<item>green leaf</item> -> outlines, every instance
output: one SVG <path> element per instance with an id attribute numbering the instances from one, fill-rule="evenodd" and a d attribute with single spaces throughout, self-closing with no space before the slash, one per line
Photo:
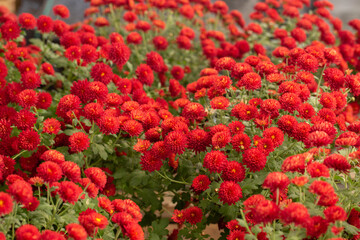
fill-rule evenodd
<path id="1" fill-rule="evenodd" d="M 346 231 L 347 232 L 353 235 L 356 235 L 360 230 L 359 228 L 357 228 L 354 226 L 344 221 L 342 223 Z"/>

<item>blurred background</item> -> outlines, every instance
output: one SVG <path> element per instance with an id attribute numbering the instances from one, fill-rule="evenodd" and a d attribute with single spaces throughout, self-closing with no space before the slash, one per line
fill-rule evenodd
<path id="1" fill-rule="evenodd" d="M 72 23 L 83 20 L 83 12 L 89 5 L 89 3 L 86 3 L 82 0 L 0 0 L 0 5 L 6 6 L 13 12 L 18 14 L 23 12 L 27 12 L 31 13 L 36 16 L 44 14 L 51 16 L 52 12 L 52 6 L 58 4 L 62 4 L 67 5 L 71 13 L 71 17 L 67 21 L 68 23 Z M 345 26 L 349 20 L 356 18 L 360 18 L 360 12 L 359 14 L 360 4 L 360 0 L 328 0 L 334 4 L 334 9 L 332 12 L 334 16 L 339 18 L 343 20 Z M 248 16 L 252 11 L 253 6 L 261 0 L 225 0 L 231 9 L 236 9 L 240 10 L 243 14 L 246 20 L 248 20 Z M 313 2 L 317 0 L 312 0 Z"/>

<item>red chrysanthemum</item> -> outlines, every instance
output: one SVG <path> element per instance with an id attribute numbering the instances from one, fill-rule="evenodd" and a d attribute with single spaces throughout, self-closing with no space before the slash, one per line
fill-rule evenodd
<path id="1" fill-rule="evenodd" d="M 65 158 L 63 154 L 56 150 L 51 149 L 46 151 L 40 156 L 40 159 L 46 161 L 50 161 L 54 162 L 58 164 L 62 164 L 65 160 Z"/>
<path id="2" fill-rule="evenodd" d="M 109 65 L 102 63 L 97 63 L 91 68 L 91 72 L 90 74 L 94 81 L 98 81 L 104 83 L 105 85 L 109 84 L 113 77 L 113 74 L 112 69 Z"/>
<path id="3" fill-rule="evenodd" d="M 333 223 L 336 221 L 346 221 L 347 217 L 347 214 L 343 208 L 339 206 L 330 206 L 324 210 L 324 214 L 326 218 L 328 221 Z"/>
<path id="4" fill-rule="evenodd" d="M 290 184 L 290 180 L 289 179 L 284 173 L 278 172 L 270 172 L 265 179 L 263 184 L 263 188 L 267 188 L 271 190 L 269 191 L 276 192 L 278 188 L 281 191 L 285 190 L 288 186 Z"/>
<path id="5" fill-rule="evenodd" d="M 267 160 L 265 155 L 259 149 L 253 148 L 254 149 L 249 149 L 244 151 L 243 156 L 243 164 L 247 166 L 251 172 L 254 172 L 262 170 L 265 167 L 266 163 Z"/>
<path id="6" fill-rule="evenodd" d="M 72 204 L 76 204 L 74 203 L 77 202 L 79 198 L 81 193 L 83 192 L 82 188 L 77 185 L 73 182 L 69 181 L 64 181 L 60 183 L 59 194 L 61 198 L 64 202 L 68 202 Z"/>
<path id="7" fill-rule="evenodd" d="M 224 203 L 226 203 L 230 205 L 234 204 L 240 200 L 241 197 L 242 199 L 242 190 L 239 184 L 236 183 L 232 181 L 225 181 L 220 185 L 219 192 L 219 199 Z"/>
<path id="8" fill-rule="evenodd" d="M 208 169 L 209 169 L 210 172 L 215 172 L 220 173 L 224 168 L 227 162 L 227 158 L 225 154 L 223 152 L 219 151 L 211 151 L 206 154 L 203 162 L 203 166 Z"/>
<path id="9" fill-rule="evenodd" d="M 211 182 L 207 176 L 205 175 L 198 175 L 193 181 L 191 187 L 197 194 L 199 194 L 209 188 L 209 186 Z"/>
<path id="10" fill-rule="evenodd" d="M 45 33 L 51 32 L 53 29 L 53 21 L 50 17 L 43 15 L 42 15 L 38 17 L 37 22 L 37 27 L 40 32 Z"/>
<path id="11" fill-rule="evenodd" d="M 77 133 L 73 133 L 69 138 L 69 146 L 72 152 L 81 152 L 87 149 L 90 145 L 90 140 L 88 136 L 84 133 L 82 132 L 75 132 Z"/>
<path id="12" fill-rule="evenodd" d="M 298 66 L 303 70 L 312 72 L 316 72 L 319 66 L 319 63 L 317 59 L 313 55 L 306 53 L 304 54 L 303 54 L 297 59 L 298 61 Z"/>
<path id="13" fill-rule="evenodd" d="M 332 154 L 330 155 L 324 159 L 324 163 L 327 167 L 332 168 L 341 172 L 347 173 L 351 168 L 351 166 L 347 159 L 343 156 L 339 154 Z"/>
<path id="14" fill-rule="evenodd" d="M 66 225 L 65 229 L 70 237 L 75 240 L 86 240 L 88 235 L 84 227 L 76 223 L 72 223 L 67 225 Z"/>
<path id="15" fill-rule="evenodd" d="M 310 214 L 308 213 L 308 209 L 303 205 L 300 203 L 290 203 L 287 207 L 280 212 L 280 217 L 282 221 L 286 224 L 290 224 L 293 223 L 296 225 L 304 226 L 310 217 Z"/>
<path id="16" fill-rule="evenodd" d="M 58 133 L 61 129 L 61 125 L 59 121 L 57 119 L 53 118 L 47 118 L 43 123 L 43 132 L 50 134 L 58 134 Z"/>
<path id="17" fill-rule="evenodd" d="M 57 163 L 49 161 L 45 162 L 44 162 L 39 165 L 36 170 L 39 177 L 40 177 L 46 181 L 49 182 L 55 182 L 61 179 L 61 178 L 63 174 L 61 168 Z"/>
<path id="18" fill-rule="evenodd" d="M 29 129 L 21 132 L 18 137 L 18 142 L 20 149 L 31 151 L 36 149 L 40 143 L 40 138 L 39 134 L 35 131 L 31 129 Z"/>
<path id="19" fill-rule="evenodd" d="M 11 195 L 8 194 L 3 192 L 0 192 L 0 216 L 6 215 L 12 212 L 13 208 L 13 201 Z"/>
<path id="20" fill-rule="evenodd" d="M 329 177 L 330 175 L 329 170 L 324 164 L 317 162 L 313 162 L 309 164 L 306 169 L 310 176 L 314 178 L 319 177 Z"/>
<path id="21" fill-rule="evenodd" d="M 129 59 L 131 54 L 131 52 L 130 48 L 123 43 L 113 43 L 111 49 L 110 47 L 109 56 L 109 60 L 113 61 L 116 64 L 121 66 L 125 64 Z"/>
<path id="22" fill-rule="evenodd" d="M 184 213 L 185 219 L 188 222 L 193 225 L 198 223 L 201 222 L 203 215 L 202 210 L 198 207 L 194 206 L 186 209 Z"/>
<path id="23" fill-rule="evenodd" d="M 15 234 L 16 238 L 16 239 L 21 240 L 29 240 L 40 239 L 41 234 L 40 233 L 38 229 L 33 225 L 29 224 L 26 224 L 21 226 L 16 230 Z"/>
<path id="24" fill-rule="evenodd" d="M 106 135 L 113 134 L 117 134 L 119 131 L 120 127 L 120 123 L 117 117 L 113 116 L 109 114 L 103 114 L 98 120 L 97 122 L 101 132 Z M 90 109 L 85 107 L 86 108 L 85 112 Z M 91 103 L 87 105 L 93 104 L 97 104 L 95 103 Z M 101 108 L 102 110 L 102 107 Z"/>
<path id="25" fill-rule="evenodd" d="M 53 8 L 54 15 L 57 15 L 64 19 L 69 18 L 70 14 L 69 10 L 65 5 L 59 4 L 57 6 L 56 4 Z"/>
<path id="26" fill-rule="evenodd" d="M 10 193 L 16 201 L 22 203 L 26 203 L 31 201 L 33 197 L 33 193 L 31 185 L 23 180 L 16 180 L 16 181 L 9 185 L 8 191 L 9 195 Z"/>
<path id="27" fill-rule="evenodd" d="M 20 26 L 23 28 L 28 29 L 34 29 L 36 26 L 36 19 L 32 14 L 28 13 L 21 13 L 18 18 Z"/>
<path id="28" fill-rule="evenodd" d="M 84 172 L 87 177 L 100 189 L 102 189 L 105 187 L 107 180 L 107 178 L 104 172 L 99 168 L 96 167 L 93 167 L 86 169 Z"/>
<path id="29" fill-rule="evenodd" d="M 11 20 L 9 20 L 7 21 L 1 25 L 0 29 L 2 38 L 6 40 L 10 40 L 15 39 L 18 37 L 19 37 L 21 31 L 19 25 L 15 22 Z"/>

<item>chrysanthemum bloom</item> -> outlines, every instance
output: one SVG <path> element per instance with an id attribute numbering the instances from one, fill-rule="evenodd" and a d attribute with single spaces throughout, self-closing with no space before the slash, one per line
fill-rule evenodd
<path id="1" fill-rule="evenodd" d="M 94 62 L 98 59 L 99 53 L 98 53 L 96 48 L 91 45 L 87 44 L 83 44 L 81 47 L 81 58 L 87 63 Z"/>
<path id="2" fill-rule="evenodd" d="M 65 159 L 64 155 L 60 152 L 56 150 L 51 149 L 46 151 L 40 156 L 40 159 L 46 161 L 50 161 L 54 162 L 58 164 L 62 164 L 65 160 Z"/>
<path id="3" fill-rule="evenodd" d="M 69 142 L 70 144 L 69 146 L 72 152 L 81 152 L 87 149 L 90 145 L 90 141 L 89 136 L 82 132 L 75 132 L 77 133 L 73 133 L 69 138 Z"/>
<path id="4" fill-rule="evenodd" d="M 81 55 L 81 48 L 78 46 L 69 46 L 64 53 L 64 55 L 69 61 L 73 61 L 75 60 L 80 59 Z"/>
<path id="5" fill-rule="evenodd" d="M 47 118 L 43 123 L 43 132 L 50 134 L 54 134 L 57 135 L 61 128 L 61 124 L 60 123 L 57 119 L 53 118 Z"/>
<path id="6" fill-rule="evenodd" d="M 278 100 L 272 99 L 267 99 L 263 101 L 260 106 L 260 110 L 263 114 L 272 116 L 270 117 L 272 118 L 276 118 L 279 114 L 279 110 L 281 107 L 281 106 Z"/>
<path id="7" fill-rule="evenodd" d="M 190 102 L 192 103 L 188 103 L 183 109 L 181 116 L 182 116 L 190 120 L 190 121 L 194 121 L 195 120 L 200 121 L 207 115 L 205 111 L 203 106 L 199 103 Z"/>
<path id="8" fill-rule="evenodd" d="M 122 43 L 113 43 L 109 53 L 109 60 L 113 61 L 116 64 L 121 66 L 125 64 L 129 59 L 131 54 L 130 48 L 124 44 Z"/>
<path id="9" fill-rule="evenodd" d="M 261 76 L 258 74 L 254 72 L 251 72 L 247 73 L 242 77 L 240 81 L 242 86 L 243 86 L 248 90 L 256 90 L 261 88 Z"/>
<path id="10" fill-rule="evenodd" d="M 75 240 L 86 240 L 88 235 L 84 227 L 79 224 L 75 223 L 67 224 L 65 228 L 69 236 Z"/>
<path id="11" fill-rule="evenodd" d="M 182 132 L 178 131 L 172 131 L 165 137 L 164 142 L 167 148 L 169 148 L 170 151 L 176 154 L 182 154 L 187 146 L 187 139 L 186 135 Z"/>
<path id="12" fill-rule="evenodd" d="M 225 166 L 222 172 L 222 179 L 228 181 L 240 182 L 244 180 L 245 178 L 245 169 L 239 162 L 235 161 L 228 161 Z"/>
<path id="13" fill-rule="evenodd" d="M 258 149 L 255 148 L 251 149 L 245 150 L 242 156 L 243 158 L 243 164 L 247 166 L 251 172 L 261 171 L 265 166 L 267 161 L 266 156 Z"/>
<path id="14" fill-rule="evenodd" d="M 158 52 L 152 51 L 151 52 L 146 54 L 146 64 L 150 66 L 153 71 L 160 73 L 160 72 L 164 72 L 167 68 L 162 57 Z"/>
<path id="15" fill-rule="evenodd" d="M 324 214 L 326 218 L 328 221 L 333 223 L 336 221 L 346 221 L 347 217 L 347 214 L 343 208 L 339 206 L 330 206 L 324 210 Z"/>
<path id="16" fill-rule="evenodd" d="M 244 132 L 245 126 L 244 124 L 239 121 L 232 121 L 228 126 L 232 135 L 234 135 L 239 134 Z"/>
<path id="17" fill-rule="evenodd" d="M 351 166 L 347 159 L 343 156 L 339 154 L 332 154 L 330 155 L 324 159 L 324 163 L 327 167 L 332 168 L 339 171 L 346 173 L 351 169 Z"/>
<path id="18" fill-rule="evenodd" d="M 313 55 L 306 53 L 304 54 L 302 54 L 298 59 L 298 63 L 297 63 L 299 67 L 303 70 L 311 72 L 316 72 L 319 66 L 319 63 L 317 59 Z"/>
<path id="19" fill-rule="evenodd" d="M 209 138 L 208 133 L 201 129 L 197 129 L 190 131 L 187 135 L 188 142 L 187 147 L 188 149 L 192 149 L 193 150 L 197 153 L 200 152 L 205 151 L 210 142 L 209 143 Z"/>
<path id="20" fill-rule="evenodd" d="M 319 177 L 329 177 L 330 175 L 329 170 L 324 164 L 317 162 L 312 162 L 312 163 L 308 165 L 306 169 L 310 176 L 314 178 Z"/>
<path id="21" fill-rule="evenodd" d="M 278 188 L 280 192 L 286 189 L 290 183 L 290 181 L 288 177 L 283 173 L 279 172 L 270 172 L 265 179 L 263 185 L 262 185 L 266 190 L 266 188 L 270 189 L 271 192 L 276 192 Z"/>
<path id="22" fill-rule="evenodd" d="M 9 184 L 8 193 L 12 195 L 13 197 L 17 202 L 24 203 L 31 201 L 33 197 L 33 193 L 31 185 L 23 180 L 17 180 L 10 185 Z"/>
<path id="23" fill-rule="evenodd" d="M 70 180 L 74 182 L 79 182 L 81 178 L 81 172 L 80 168 L 76 163 L 68 161 L 63 161 L 65 162 L 61 163 L 61 167 L 62 171 L 66 177 Z"/>
<path id="24" fill-rule="evenodd" d="M 124 122 L 122 126 L 122 130 L 123 130 L 129 134 L 131 136 L 139 136 L 143 130 L 142 124 L 135 120 L 128 120 Z"/>
<path id="25" fill-rule="evenodd" d="M 22 91 L 15 97 L 17 97 L 16 101 L 21 107 L 25 108 L 29 108 L 36 105 L 38 101 L 38 99 L 37 95 L 35 91 L 31 89 L 26 89 Z"/>
<path id="26" fill-rule="evenodd" d="M 226 70 L 231 71 L 236 63 L 236 62 L 233 58 L 229 57 L 224 57 L 219 59 L 218 59 L 216 63 L 215 64 L 215 69 L 219 71 L 222 70 Z"/>
<path id="27" fill-rule="evenodd" d="M 29 129 L 21 132 L 18 137 L 18 142 L 20 149 L 31 151 L 36 149 L 40 143 L 40 138 L 39 134 L 35 131 L 31 129 Z"/>
<path id="28" fill-rule="evenodd" d="M 50 17 L 43 15 L 42 15 L 38 17 L 37 22 L 37 27 L 40 32 L 45 33 L 51 32 L 53 28 L 53 21 Z"/>
<path id="29" fill-rule="evenodd" d="M 224 203 L 226 203 L 230 205 L 234 204 L 242 198 L 242 190 L 240 186 L 236 183 L 232 181 L 225 181 L 220 185 L 219 192 L 219 199 Z"/>
<path id="30" fill-rule="evenodd" d="M 114 213 L 114 206 L 113 206 L 111 201 L 106 197 L 99 197 L 97 198 L 98 202 L 98 206 L 103 209 L 110 214 L 110 215 Z"/>
<path id="31" fill-rule="evenodd" d="M 233 230 L 235 231 L 230 231 L 230 233 L 227 237 L 228 240 L 245 240 L 245 232 L 240 230 Z"/>
<path id="32" fill-rule="evenodd" d="M 326 233 L 326 232 L 328 228 L 329 222 L 323 218 L 319 216 L 315 216 L 311 217 L 306 225 L 307 235 L 308 236 L 316 238 L 319 238 L 322 234 Z"/>
<path id="33" fill-rule="evenodd" d="M 219 151 L 211 151 L 206 154 L 203 162 L 203 166 L 208 169 L 209 169 L 210 172 L 216 172 L 220 173 L 224 168 L 226 164 L 227 160 L 227 158 L 226 156 L 223 152 Z"/>
<path id="34" fill-rule="evenodd" d="M 27 110 L 23 109 L 22 108 L 14 117 L 14 123 L 16 127 L 20 130 L 26 130 L 33 127 L 35 125 L 36 121 L 36 119 L 35 114 L 34 114 Z M 7 135 L 6 137 L 8 137 Z"/>
<path id="35" fill-rule="evenodd" d="M 67 118 L 67 113 L 70 111 L 74 111 L 81 108 L 80 107 L 81 102 L 79 97 L 75 95 L 69 94 L 70 95 L 66 95 L 60 99 L 60 100 L 57 107 L 56 112 L 57 115 L 63 118 Z"/>
<path id="36" fill-rule="evenodd" d="M 125 212 L 117 212 L 119 213 L 115 213 L 112 217 L 111 220 L 117 224 L 122 227 L 135 222 L 131 215 L 129 213 Z"/>
<path id="37" fill-rule="evenodd" d="M 254 204 L 253 208 L 250 208 L 253 215 L 253 218 L 256 223 L 263 223 L 265 224 L 271 222 L 277 218 L 279 213 L 279 207 L 272 201 L 266 199 L 262 199 L 260 202 L 259 199 L 256 204 Z"/>
<path id="38" fill-rule="evenodd" d="M 241 120 L 248 121 L 256 117 L 258 113 L 257 109 L 255 106 L 244 104 L 246 103 L 240 103 L 236 105 L 235 105 L 233 109 L 231 111 L 231 115 Z"/>
<path id="39" fill-rule="evenodd" d="M 16 230 L 15 234 L 16 238 L 17 239 L 22 240 L 39 239 L 40 239 L 40 235 L 41 235 L 38 229 L 33 225 L 29 224 L 26 224 L 21 226 Z"/>
<path id="40" fill-rule="evenodd" d="M 140 82 L 149 86 L 151 86 L 154 80 L 154 77 L 152 69 L 146 64 L 141 64 L 137 67 L 136 71 L 136 75 L 138 79 Z"/>
<path id="41" fill-rule="evenodd" d="M 1 34 L 3 39 L 8 40 L 16 39 L 20 34 L 20 30 L 19 25 L 15 22 L 11 20 L 9 20 L 2 24 L 2 25 L 0 28 Z"/>
<path id="42" fill-rule="evenodd" d="M 296 225 L 304 226 L 309 218 L 310 218 L 310 214 L 308 213 L 308 209 L 303 205 L 300 203 L 290 203 L 287 207 L 280 212 L 280 217 L 283 223 L 288 224 L 294 223 Z"/>
<path id="43" fill-rule="evenodd" d="M 109 114 L 103 114 L 98 120 L 97 122 L 101 132 L 106 135 L 113 134 L 117 134 L 119 131 L 120 127 L 120 123 L 117 117 L 113 116 L 112 116 Z"/>
<path id="44" fill-rule="evenodd" d="M 326 108 L 330 109 L 335 110 L 337 105 L 335 97 L 331 94 L 333 93 L 323 92 L 325 93 L 322 93 L 320 100 L 320 104 L 322 104 L 324 108 Z"/>
<path id="45" fill-rule="evenodd" d="M 231 136 L 229 131 L 222 131 L 214 134 L 211 139 L 212 145 L 214 149 L 220 149 L 225 147 L 231 140 Z"/>
<path id="46" fill-rule="evenodd" d="M 152 41 L 157 51 L 158 50 L 165 50 L 168 46 L 168 42 L 166 38 L 162 36 L 158 36 L 154 37 Z"/>
<path id="47" fill-rule="evenodd" d="M 279 99 L 279 101 L 281 105 L 282 109 L 283 109 L 291 113 L 298 109 L 302 101 L 301 100 L 296 94 L 292 93 L 284 93 Z"/>
<path id="48" fill-rule="evenodd" d="M 53 22 L 53 32 L 59 37 L 63 36 L 64 34 L 70 30 L 70 26 L 68 24 L 61 20 L 58 19 Z"/>
<path id="49" fill-rule="evenodd" d="M 6 139 L 11 135 L 12 129 L 11 127 L 12 123 L 10 123 L 10 121 L 3 118 L 4 119 L 0 119 L 0 138 L 2 139 Z"/>
<path id="50" fill-rule="evenodd" d="M 62 171 L 60 167 L 57 163 L 49 161 L 45 162 L 44 162 L 39 165 L 36 170 L 39 177 L 40 177 L 46 181 L 49 182 L 55 182 L 61 179 L 62 175 L 63 175 Z"/>
<path id="51" fill-rule="evenodd" d="M 60 4 L 56 5 L 53 8 L 54 15 L 56 15 L 60 16 L 60 17 L 65 19 L 69 17 L 70 15 L 69 9 L 64 5 Z"/>
<path id="52" fill-rule="evenodd" d="M 79 198 L 81 193 L 83 192 L 82 188 L 77 185 L 73 182 L 69 181 L 64 181 L 60 183 L 59 194 L 61 198 L 64 202 L 68 202 L 72 204 L 76 204 L 74 203 L 77 202 Z"/>
<path id="53" fill-rule="evenodd" d="M 328 183 L 324 181 L 314 181 L 309 187 L 309 192 L 319 195 L 329 195 L 335 193 L 334 189 L 331 184 Z"/>
<path id="54" fill-rule="evenodd" d="M 11 213 L 13 209 L 13 201 L 11 195 L 8 194 L 4 192 L 0 192 L 0 216 L 2 216 Z"/>
<path id="55" fill-rule="evenodd" d="M 179 224 L 183 224 L 185 221 L 185 214 L 184 216 L 185 210 L 179 210 L 175 209 L 173 214 L 171 218 L 173 221 Z"/>
<path id="56" fill-rule="evenodd" d="M 231 72 L 231 76 L 235 78 L 240 79 L 247 73 L 253 72 L 252 66 L 246 63 L 236 63 L 233 67 L 232 71 Z"/>
<path id="57" fill-rule="evenodd" d="M 85 188 L 88 195 L 91 198 L 96 198 L 99 192 L 99 188 L 88 178 L 82 178 L 80 181 L 80 183 L 84 190 Z"/>
<path id="58" fill-rule="evenodd" d="M 205 175 L 198 175 L 193 181 L 191 187 L 198 195 L 207 189 L 208 189 L 211 182 L 207 176 Z"/>
<path id="59" fill-rule="evenodd" d="M 37 73 L 30 71 L 28 72 L 26 72 L 21 75 L 21 80 L 22 86 L 26 89 L 33 89 L 39 87 L 41 85 L 41 81 L 40 77 Z"/>
<path id="60" fill-rule="evenodd" d="M 193 225 L 198 223 L 201 222 L 203 215 L 202 210 L 198 207 L 194 206 L 186 209 L 184 213 L 185 219 L 188 222 Z"/>
<path id="61" fill-rule="evenodd" d="M 91 72 L 90 74 L 94 81 L 98 81 L 104 83 L 105 85 L 109 84 L 113 77 L 113 75 L 112 68 L 108 65 L 104 63 L 97 63 L 91 68 Z"/>
<path id="62" fill-rule="evenodd" d="M 91 236 L 93 236 L 95 232 L 96 234 L 97 228 L 104 229 L 105 229 L 108 224 L 108 221 L 106 217 L 96 212 L 95 210 L 91 209 L 87 209 L 87 210 L 80 213 L 78 219 L 79 223 L 84 227 L 87 233 Z"/>
<path id="63" fill-rule="evenodd" d="M 145 152 L 144 155 L 141 156 L 140 164 L 142 165 L 142 169 L 147 171 L 152 172 L 156 170 L 160 170 L 162 165 L 163 165 L 162 159 L 157 157 L 154 153 L 154 151 L 150 151 L 152 150 Z"/>
<path id="64" fill-rule="evenodd" d="M 46 230 L 42 232 L 40 238 L 38 239 L 45 240 L 54 240 L 52 239 L 61 240 L 65 240 L 65 238 L 63 234 L 64 233 L 61 233 L 49 230 Z"/>
<path id="65" fill-rule="evenodd" d="M 270 127 L 272 128 L 267 128 L 263 133 L 263 137 L 271 139 L 274 144 L 275 147 L 277 147 L 281 145 L 283 143 L 284 139 L 284 134 L 279 128 L 275 127 Z"/>
<path id="66" fill-rule="evenodd" d="M 324 81 L 329 83 L 330 86 L 332 90 L 338 90 L 344 86 L 345 81 L 345 77 L 343 72 L 337 68 L 328 68 L 324 70 Z"/>
<path id="67" fill-rule="evenodd" d="M 18 18 L 20 26 L 23 28 L 28 29 L 34 29 L 36 25 L 36 19 L 32 14 L 28 13 L 21 13 Z"/>
<path id="68" fill-rule="evenodd" d="M 277 124 L 280 130 L 284 131 L 286 133 L 291 136 L 293 134 L 295 126 L 299 123 L 298 122 L 294 116 L 288 115 L 283 115 L 278 119 Z"/>
<path id="69" fill-rule="evenodd" d="M 322 131 L 313 131 L 315 132 L 311 132 L 308 136 L 305 143 L 307 148 L 314 146 L 318 147 L 325 146 L 331 143 L 333 140 L 326 132 Z"/>
<path id="70" fill-rule="evenodd" d="M 95 167 L 93 167 L 86 169 L 84 172 L 87 177 L 99 188 L 102 189 L 105 187 L 107 180 L 106 174 L 99 168 Z"/>
<path id="71" fill-rule="evenodd" d="M 295 184 L 297 186 L 301 187 L 305 185 L 309 180 L 308 177 L 304 176 L 299 176 L 301 177 L 293 177 L 295 178 L 291 179 L 291 183 Z"/>
<path id="72" fill-rule="evenodd" d="M 49 63 L 43 63 L 41 66 L 41 70 L 45 73 L 50 75 L 54 75 L 55 72 L 52 65 Z"/>

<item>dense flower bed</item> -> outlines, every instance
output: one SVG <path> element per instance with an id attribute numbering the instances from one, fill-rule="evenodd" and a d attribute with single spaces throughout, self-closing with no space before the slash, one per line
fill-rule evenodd
<path id="1" fill-rule="evenodd" d="M 315 12 L 301 14 L 302 7 L 310 5 L 310 0 L 268 0 L 255 5 L 250 24 L 246 24 L 238 10 L 230 11 L 224 1 L 194 0 L 90 0 L 91 7 L 85 10 L 85 22 L 68 25 L 62 19 L 69 17 L 69 10 L 60 4 L 53 8 L 56 21 L 47 16 L 36 17 L 26 13 L 16 16 L 1 7 L 0 72 L 0 239 L 138 239 L 209 239 L 203 231 L 209 224 L 217 224 L 222 239 L 360 239 L 360 199 L 359 164 L 360 128 L 358 96 L 360 92 L 360 19 L 348 22 L 353 31 L 343 29 L 342 22 L 331 15 L 332 4 L 327 1 L 315 1 Z M 176 205 L 169 219 L 162 203 L 166 196 Z"/>

